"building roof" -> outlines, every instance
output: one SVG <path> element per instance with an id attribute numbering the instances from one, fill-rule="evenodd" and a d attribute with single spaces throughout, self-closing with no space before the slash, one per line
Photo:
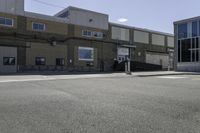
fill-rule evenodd
<path id="1" fill-rule="evenodd" d="M 63 13 L 70 10 L 74 10 L 83 11 L 90 12 L 102 15 L 104 15 L 108 16 L 108 14 L 101 13 L 94 11 L 80 8 L 71 6 L 68 7 L 55 14 L 54 16 L 58 16 Z"/>
<path id="2" fill-rule="evenodd" d="M 31 12 L 27 12 L 27 10 L 24 15 L 24 16 L 33 18 L 46 20 L 58 22 L 64 23 L 68 23 L 68 20 L 65 18 L 61 18 L 54 16 L 45 15 Z"/>
<path id="3" fill-rule="evenodd" d="M 194 17 L 186 19 L 175 21 L 174 24 L 184 23 L 185 22 L 197 20 L 200 20 L 200 16 L 196 16 L 198 17 Z"/>
<path id="4" fill-rule="evenodd" d="M 174 37 L 174 34 L 162 32 L 148 29 L 135 27 L 131 26 L 124 25 L 116 23 L 110 22 L 109 24 L 116 26 L 123 27 L 121 28 L 133 29 L 147 32 L 151 32 L 152 33 L 165 35 Z"/>

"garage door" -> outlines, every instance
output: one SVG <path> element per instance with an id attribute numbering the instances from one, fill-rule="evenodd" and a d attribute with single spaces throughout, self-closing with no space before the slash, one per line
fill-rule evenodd
<path id="1" fill-rule="evenodd" d="M 17 72 L 17 48 L 15 47 L 4 47 L 0 46 L 0 73 L 12 73 Z"/>

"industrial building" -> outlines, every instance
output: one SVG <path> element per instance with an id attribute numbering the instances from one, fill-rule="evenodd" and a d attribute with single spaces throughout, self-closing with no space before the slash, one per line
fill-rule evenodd
<path id="1" fill-rule="evenodd" d="M 18 72 L 25 71 L 112 71 L 112 67 L 115 60 L 118 60 L 119 63 L 124 61 L 129 58 L 131 61 L 135 61 L 145 63 L 159 65 L 164 69 L 173 68 L 173 60 L 174 36 L 171 34 L 145 29 L 128 26 L 109 22 L 109 15 L 74 7 L 69 7 L 52 16 L 50 16 L 24 11 L 24 0 L 1 0 L 0 3 L 0 73 Z"/>
<path id="2" fill-rule="evenodd" d="M 193 18 L 187 19 L 174 22 L 175 40 L 175 69 L 178 71 L 185 71 L 196 72 L 200 72 L 200 41 L 199 37 L 200 35 L 200 17 L 195 17 Z"/>

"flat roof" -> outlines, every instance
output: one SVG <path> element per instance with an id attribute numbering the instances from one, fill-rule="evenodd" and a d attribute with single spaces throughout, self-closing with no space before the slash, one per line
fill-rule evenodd
<path id="1" fill-rule="evenodd" d="M 94 11 L 80 8 L 72 6 L 70 6 L 66 8 L 55 14 L 54 16 L 57 16 L 69 10 L 74 10 L 83 11 L 95 13 L 97 14 L 109 16 L 110 15 L 106 14 Z"/>
<path id="2" fill-rule="evenodd" d="M 169 36 L 174 37 L 174 34 L 163 32 L 152 30 L 144 28 L 142 28 L 131 26 L 121 24 L 110 22 L 108 23 L 115 26 L 117 26 L 129 29 L 133 29 L 147 32 L 151 32 L 152 33 L 165 35 Z"/>
<path id="3" fill-rule="evenodd" d="M 196 16 L 198 17 L 193 17 L 181 20 L 175 21 L 174 24 L 177 24 L 191 21 L 198 20 L 199 19 L 200 21 L 200 16 Z"/>
<path id="4" fill-rule="evenodd" d="M 68 23 L 68 20 L 65 18 L 61 18 L 54 16 L 45 15 L 31 12 L 27 12 L 27 10 L 24 15 L 24 16 L 32 18 L 40 19 L 47 20 L 51 21 L 64 23 Z"/>

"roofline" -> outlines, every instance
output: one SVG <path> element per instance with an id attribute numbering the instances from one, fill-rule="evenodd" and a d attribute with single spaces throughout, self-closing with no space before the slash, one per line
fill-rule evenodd
<path id="1" fill-rule="evenodd" d="M 61 18 L 54 16 L 47 15 L 31 12 L 25 11 L 24 16 L 27 17 L 39 19 L 53 21 L 53 22 L 68 23 L 68 20 L 63 18 Z"/>
<path id="2" fill-rule="evenodd" d="M 143 31 L 154 33 L 159 34 L 170 36 L 174 37 L 174 34 L 163 32 L 153 30 L 142 28 L 131 26 L 121 24 L 110 22 L 108 23 L 115 26 L 117 26 L 125 28 L 138 30 Z"/>
<path id="3" fill-rule="evenodd" d="M 174 24 L 185 23 L 183 22 L 193 21 L 199 19 L 200 21 L 200 16 L 196 16 L 198 17 L 193 17 L 186 19 L 179 20 L 174 22 Z"/>
<path id="4" fill-rule="evenodd" d="M 97 14 L 109 16 L 110 15 L 106 14 L 94 11 L 85 9 L 72 6 L 68 6 L 68 7 L 55 14 L 54 16 L 57 16 L 63 13 L 68 10 L 77 10 L 89 12 L 96 13 Z"/>

